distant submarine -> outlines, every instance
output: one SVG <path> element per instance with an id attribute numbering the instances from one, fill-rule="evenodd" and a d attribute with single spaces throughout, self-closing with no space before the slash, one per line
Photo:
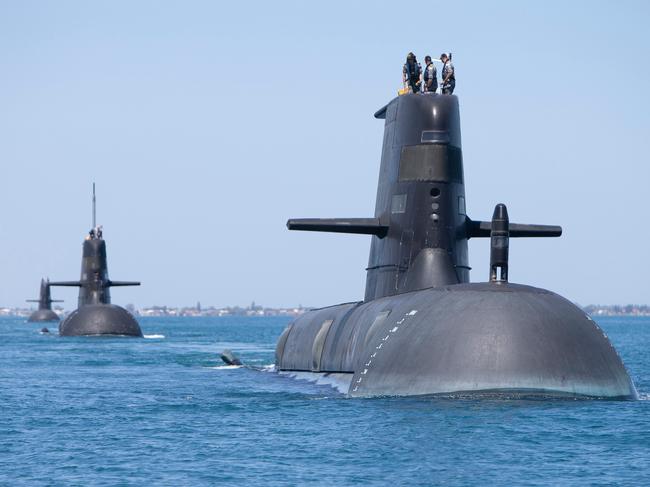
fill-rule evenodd
<path id="1" fill-rule="evenodd" d="M 56 302 L 62 302 L 62 300 L 52 300 L 51 295 L 49 279 L 41 279 L 39 299 L 37 300 L 27 300 L 27 302 L 35 302 L 39 303 L 38 308 L 30 316 L 27 321 L 30 322 L 44 322 L 59 321 L 60 319 L 59 315 L 52 310 L 51 303 Z"/>
<path id="2" fill-rule="evenodd" d="M 95 186 L 93 183 L 93 226 L 83 243 L 81 277 L 79 281 L 72 281 L 50 282 L 50 286 L 72 286 L 79 287 L 78 308 L 69 315 L 59 326 L 59 336 L 109 335 L 143 337 L 142 332 L 135 318 L 124 308 L 111 304 L 109 288 L 119 286 L 138 286 L 141 282 L 121 281 L 111 281 L 108 276 L 106 247 L 102 227 L 96 225 L 96 209 Z"/>
<path id="3" fill-rule="evenodd" d="M 326 219 L 292 219 L 287 222 L 288 229 L 364 234 L 372 235 L 364 300 L 309 311 L 287 326 L 276 344 L 276 370 L 329 373 L 338 376 L 350 396 L 405 396 L 464 393 L 479 394 L 488 393 L 636 399 L 637 393 L 621 359 L 603 332 L 587 314 L 563 297 L 547 290 L 508 282 L 509 237 L 560 237 L 561 227 L 510 223 L 505 205 L 497 204 L 491 221 L 472 221 L 466 213 L 458 97 L 454 95 L 409 94 L 397 97 L 374 114 L 376 118 L 386 120 L 374 218 Z M 489 282 L 469 283 L 468 238 L 489 237 L 491 246 Z"/>

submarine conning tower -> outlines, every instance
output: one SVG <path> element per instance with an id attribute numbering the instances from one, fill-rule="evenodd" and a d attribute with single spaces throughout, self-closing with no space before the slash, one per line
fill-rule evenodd
<path id="1" fill-rule="evenodd" d="M 375 113 L 375 118 L 385 120 L 385 125 L 374 218 L 324 219 L 292 219 L 287 222 L 288 229 L 367 234 L 373 235 L 370 249 L 364 301 L 369 301 L 387 296 L 429 288 L 470 282 L 467 239 L 474 237 L 491 237 L 491 221 L 472 221 L 466 214 L 459 106 L 458 98 L 454 95 L 430 94 L 410 94 L 397 97 Z M 518 224 L 508 223 L 509 237 L 552 237 L 562 235 L 560 226 Z"/>
<path id="2" fill-rule="evenodd" d="M 109 279 L 107 262 L 106 243 L 102 236 L 101 230 L 94 229 L 90 234 L 83 242 L 81 272 L 81 277 L 79 281 L 63 282 L 54 282 L 50 285 L 59 286 L 74 286 L 79 287 L 78 303 L 78 307 L 101 304 L 111 304 L 110 287 L 121 286 L 137 286 L 141 283 L 134 281 L 113 281 Z"/>
<path id="3" fill-rule="evenodd" d="M 385 237 L 372 239 L 367 274 L 365 301 L 381 297 L 429 287 L 469 282 L 468 246 L 464 230 L 465 220 L 465 198 L 459 109 L 457 96 L 426 95 L 398 96 L 374 115 L 377 119 L 385 119 L 385 126 L 375 212 L 375 217 L 388 225 Z"/>
<path id="4" fill-rule="evenodd" d="M 91 304 L 110 304 L 110 281 L 108 276 L 108 272 L 106 252 L 106 242 L 101 238 L 88 238 L 83 243 L 81 273 L 80 282 L 84 283 L 79 289 L 78 304 L 79 307 Z"/>

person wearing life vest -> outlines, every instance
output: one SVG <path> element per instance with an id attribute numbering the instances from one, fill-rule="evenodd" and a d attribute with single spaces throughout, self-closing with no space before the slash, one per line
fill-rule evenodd
<path id="1" fill-rule="evenodd" d="M 442 74 L 442 94 L 453 94 L 455 87 L 455 71 L 450 59 L 444 52 L 440 57 L 441 62 L 443 63 Z"/>
<path id="2" fill-rule="evenodd" d="M 415 56 L 412 52 L 409 52 L 403 68 L 403 83 L 408 86 L 413 93 L 418 93 L 420 90 L 422 69 Z"/>
<path id="3" fill-rule="evenodd" d="M 437 74 L 437 70 L 435 66 L 432 61 L 431 57 L 427 55 L 425 58 L 426 68 L 425 66 L 423 77 L 423 91 L 426 93 L 435 93 L 438 87 Z"/>

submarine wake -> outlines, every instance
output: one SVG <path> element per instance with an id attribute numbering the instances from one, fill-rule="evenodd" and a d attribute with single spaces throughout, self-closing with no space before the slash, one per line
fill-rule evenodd
<path id="1" fill-rule="evenodd" d="M 341 394 L 347 394 L 352 380 L 352 374 L 328 373 L 302 372 L 281 372 L 279 374 L 285 377 L 296 380 L 304 381 L 318 385 L 329 386 Z"/>

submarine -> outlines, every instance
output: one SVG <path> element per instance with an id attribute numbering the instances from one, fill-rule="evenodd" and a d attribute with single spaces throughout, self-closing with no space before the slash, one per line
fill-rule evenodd
<path id="1" fill-rule="evenodd" d="M 81 277 L 79 281 L 66 281 L 50 282 L 50 286 L 64 286 L 79 287 L 78 308 L 69 315 L 59 326 L 59 336 L 67 336 L 108 335 L 142 337 L 142 332 L 138 323 L 131 313 L 119 306 L 111 304 L 110 288 L 121 286 L 139 286 L 141 282 L 129 281 L 116 281 L 110 280 L 108 275 L 106 243 L 103 237 L 103 227 L 96 225 L 96 206 L 95 187 L 93 183 L 92 212 L 92 228 L 83 243 L 81 271 Z"/>
<path id="2" fill-rule="evenodd" d="M 559 237 L 563 231 L 559 226 L 510 223 L 506 204 L 496 204 L 491 221 L 472 220 L 466 213 L 459 102 L 456 95 L 430 94 L 406 94 L 395 98 L 374 114 L 385 123 L 375 211 L 373 218 L 291 219 L 286 223 L 289 230 L 332 232 L 371 235 L 371 241 L 364 299 L 308 311 L 291 322 L 280 335 L 275 349 L 275 368 L 281 373 L 310 372 L 328 374 L 339 380 L 345 393 L 352 397 L 505 394 L 509 397 L 553 397 L 638 399 L 638 394 L 619 355 L 601 329 L 588 315 L 566 298 L 547 290 L 508 281 L 510 239 L 524 237 Z M 470 238 L 490 239 L 490 265 L 485 282 L 471 282 L 467 243 Z"/>
<path id="3" fill-rule="evenodd" d="M 39 303 L 38 308 L 29 317 L 27 321 L 30 322 L 44 322 L 59 321 L 60 319 L 59 315 L 52 310 L 51 303 L 56 302 L 62 302 L 62 300 L 52 300 L 51 295 L 49 279 L 41 279 L 39 299 L 37 300 L 27 300 L 27 302 L 35 302 Z"/>

